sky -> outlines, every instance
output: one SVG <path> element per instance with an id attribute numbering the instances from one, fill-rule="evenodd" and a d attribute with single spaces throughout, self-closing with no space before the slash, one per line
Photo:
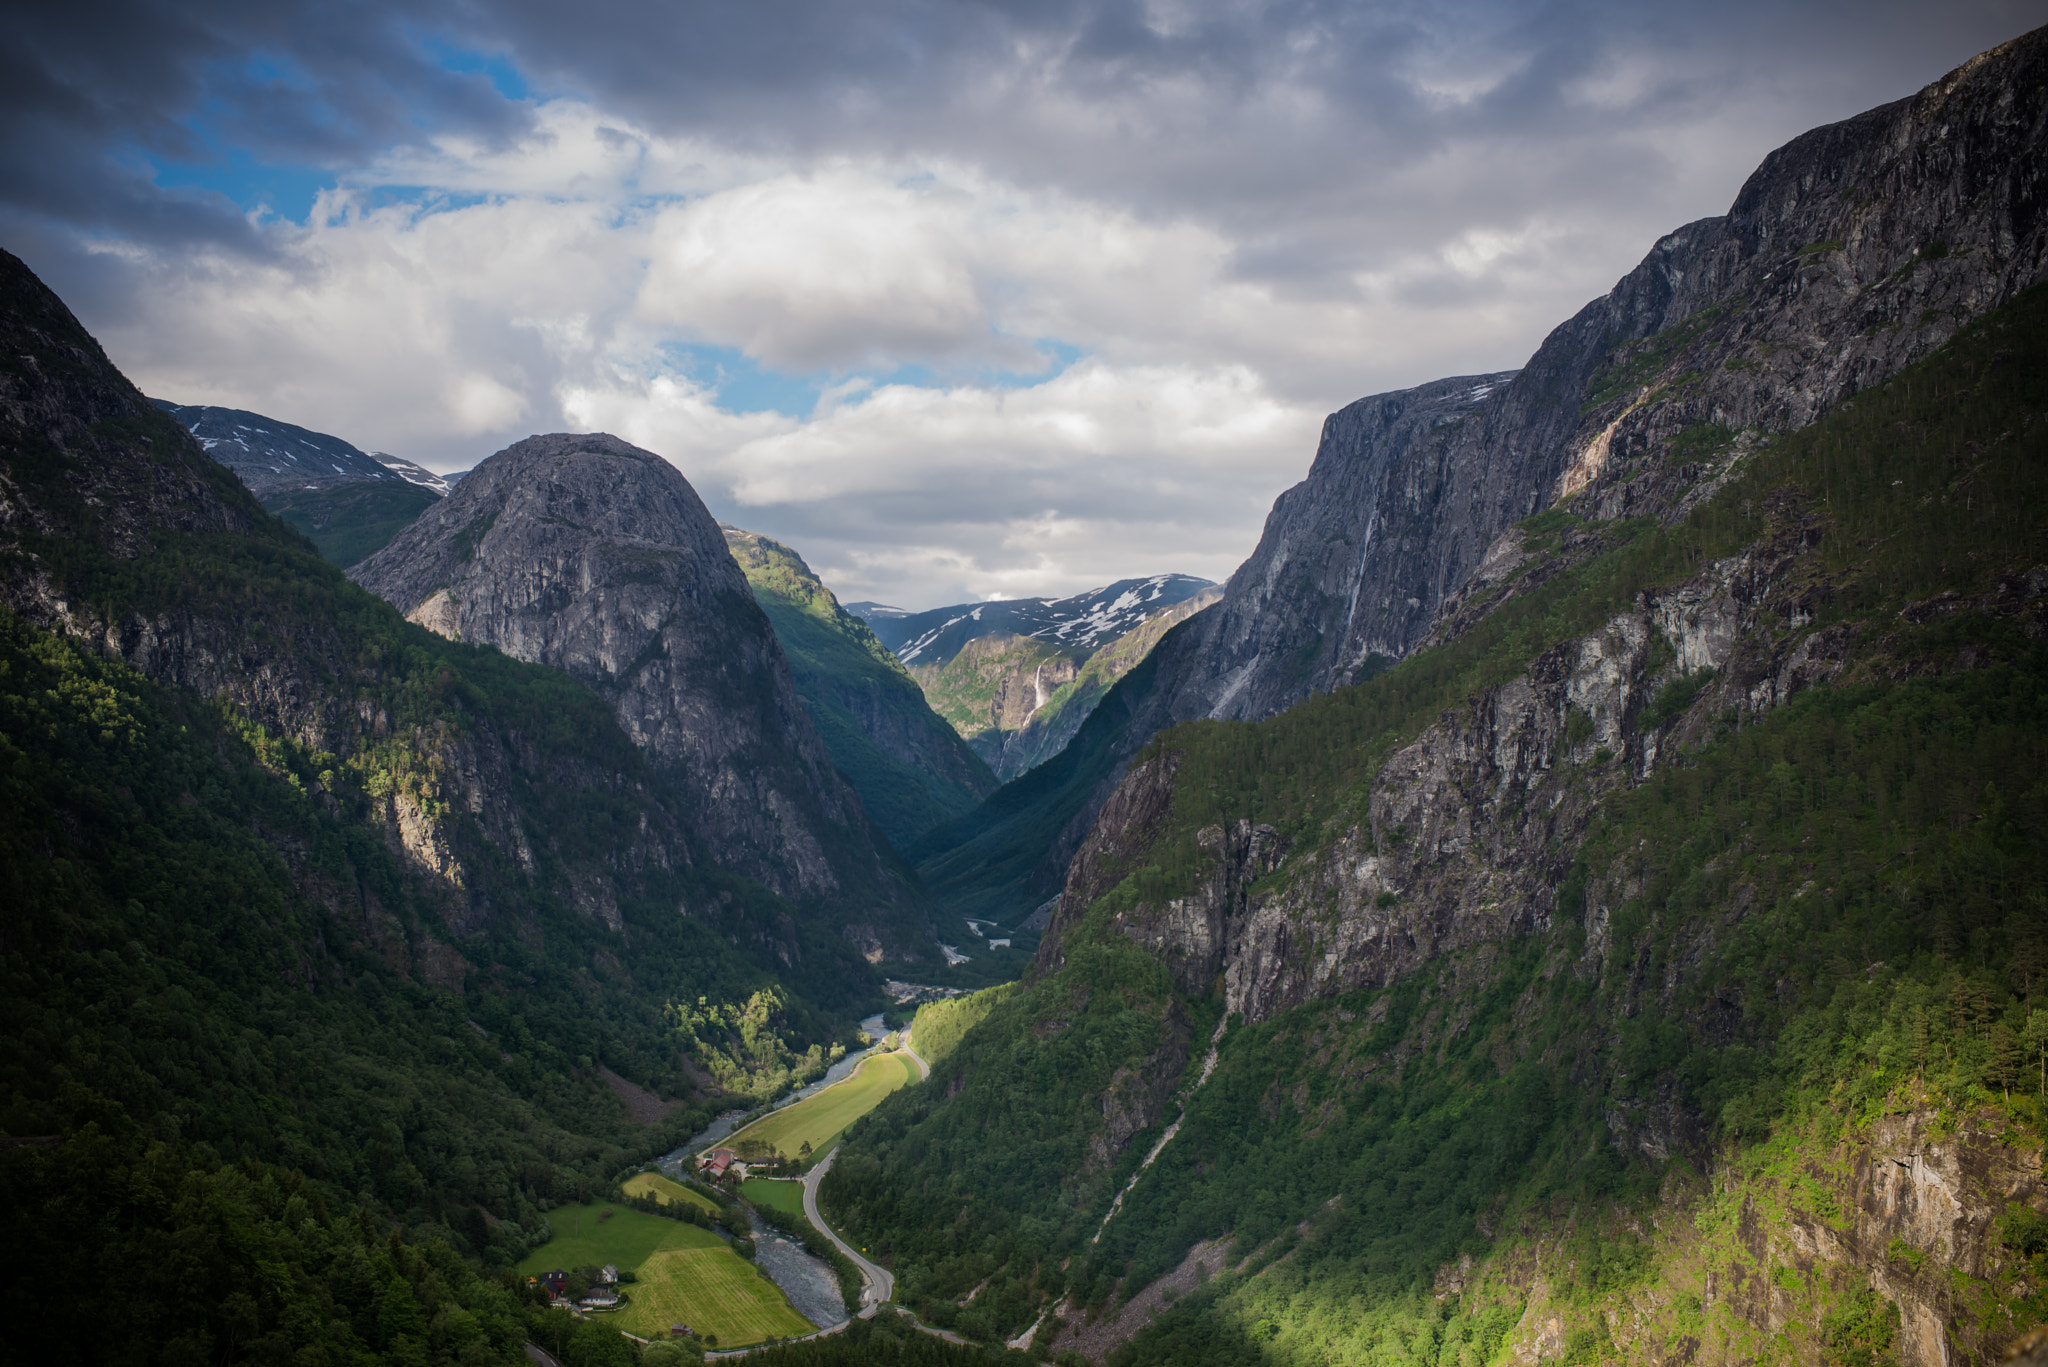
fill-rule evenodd
<path id="1" fill-rule="evenodd" d="M 1978 52 L 2048 21 L 2048 0 L 1445 3 L 1303 0 L 762 0 L 713 6 L 682 0 L 133 3 L 12 4 L 0 65 L 0 240 L 58 291 L 126 373 L 153 397 L 246 408 L 452 472 L 535 432 L 608 430 L 672 460 L 718 517 L 793 545 L 842 597 L 918 609 L 982 598 L 1055 595 L 1169 570 L 1222 580 L 1251 552 L 1273 499 L 1307 472 L 1324 415 L 1366 394 L 1520 365 L 1548 332 L 1631 268 L 1664 231 L 1724 210 L 1761 157 L 1802 131 L 1909 94 Z"/>

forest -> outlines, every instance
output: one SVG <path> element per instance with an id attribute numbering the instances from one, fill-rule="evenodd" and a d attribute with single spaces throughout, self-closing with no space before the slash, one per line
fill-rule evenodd
<path id="1" fill-rule="evenodd" d="M 1324 1362 L 1371 1348 L 1386 1363 L 1485 1363 L 1525 1310 L 1526 1283 L 1501 1276 L 1441 1295 L 1441 1268 L 1562 1253 L 1578 1280 L 1563 1290 L 1574 1360 L 1615 1355 L 1605 1306 L 1650 1276 L 1687 1274 L 1640 1232 L 1671 1189 L 1720 1166 L 1814 1220 L 1846 1219 L 1798 1157 L 1854 1143 L 1888 1115 L 1935 1114 L 1937 1126 L 2040 1139 L 2048 1066 L 2042 887 L 2048 885 L 2048 648 L 2018 614 L 2039 592 L 2023 572 L 2048 560 L 2038 482 L 2048 454 L 2048 291 L 2037 289 L 1811 427 L 1766 443 L 1717 494 L 1676 525 L 1589 522 L 1566 506 L 1525 523 L 1525 538 L 1550 552 L 1464 635 L 1260 724 L 1198 722 L 1161 734 L 1147 752 L 1177 760 L 1170 809 L 1060 946 L 1067 965 L 1020 987 L 935 1068 L 934 1086 L 892 1098 L 857 1128 L 825 1188 L 827 1210 L 894 1258 L 900 1295 L 933 1320 L 985 1341 L 1020 1330 L 1048 1299 L 1095 1314 L 1170 1270 L 1205 1240 L 1225 1240 L 1229 1269 L 1188 1293 L 1112 1360 L 1118 1363 Z M 1762 714 L 1712 716 L 1683 759 L 1606 798 L 1560 884 L 1549 930 L 1453 954 L 1386 988 L 1335 996 L 1224 1033 L 1213 1078 L 1193 1084 L 1221 999 L 1177 989 L 1165 965 L 1112 928 L 1117 911 L 1192 893 L 1210 868 L 1197 831 L 1244 817 L 1269 823 L 1306 854 L 1358 826 L 1384 759 L 1444 712 L 1515 676 L 1534 655 L 1597 627 L 1643 592 L 1760 543 L 1795 546 L 1817 631 L 1847 625 L 1857 644 L 1841 677 Z M 1852 1289 L 1815 1274 L 1793 1279 L 1818 1312 L 1826 1361 L 1867 1361 L 1890 1323 Z M 1661 1161 L 1617 1142 L 1615 1124 L 1675 1103 L 1697 1123 Z M 2041 1319 L 2040 1263 L 2019 1299 L 1955 1270 L 1956 1302 Z M 1698 708 L 1712 679 L 1678 675 L 1635 724 L 1666 728 Z M 1162 1075 L 1157 1124 L 1106 1145 L 1111 1116 Z M 2048 1240 L 2020 1206 L 1994 1232 L 2012 1258 L 2040 1259 Z M 1176 1114 L 1183 1126 L 1106 1226 L 1110 1201 Z M 1702 1328 L 1697 1298 L 1655 1323 L 1666 1350 Z M 1697 1237 L 1718 1235 L 1706 1201 Z"/>

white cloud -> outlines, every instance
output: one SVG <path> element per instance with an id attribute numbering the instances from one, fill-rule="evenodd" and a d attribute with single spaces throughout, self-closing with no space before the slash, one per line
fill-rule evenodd
<path id="1" fill-rule="evenodd" d="M 245 407 L 454 470 L 534 431 L 608 429 L 672 458 L 720 515 L 791 542 L 845 594 L 919 607 L 995 594 L 1056 593 L 1168 569 L 1222 578 L 1251 550 L 1273 497 L 1307 470 L 1322 415 L 1367 393 L 1520 363 L 1551 328 L 1629 269 L 1662 231 L 1724 207 L 1758 156 L 1814 120 L 1812 90 L 1776 77 L 1730 82 L 1728 57 L 1626 41 L 1581 64 L 1561 35 L 1437 27 L 1432 38 L 1389 9 L 1355 32 L 1315 9 L 1241 69 L 1211 6 L 1164 0 L 1142 7 L 1152 53 L 1207 31 L 1218 61 L 1144 67 L 1020 31 L 1015 50 L 909 124 L 856 83 L 817 96 L 848 133 L 822 137 L 801 110 L 784 125 L 664 117 L 660 103 L 564 97 L 520 104 L 520 119 L 384 152 L 342 176 L 304 224 L 263 223 L 264 257 L 238 249 L 111 240 L 99 248 L 122 264 L 122 312 L 87 321 L 147 393 Z M 800 415 L 739 411 L 748 364 L 723 381 L 690 346 L 738 356 L 816 397 Z M 1555 101 L 1525 94 L 1555 80 Z"/>

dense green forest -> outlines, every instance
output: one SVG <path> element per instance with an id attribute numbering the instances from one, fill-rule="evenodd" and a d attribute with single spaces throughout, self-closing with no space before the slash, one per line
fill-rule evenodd
<path id="1" fill-rule="evenodd" d="M 1088 1314 L 1144 1287 L 1204 1240 L 1226 1240 L 1230 1269 L 1193 1287 L 1114 1360 L 1123 1363 L 1319 1362 L 1370 1352 L 1384 1363 L 1487 1363 L 1524 1312 L 1527 1282 L 1498 1277 L 1445 1297 L 1431 1279 L 1461 1258 L 1507 1262 L 1563 1240 L 1578 1281 L 1557 1289 L 1573 1361 L 1616 1355 L 1602 1301 L 1655 1274 L 1687 1277 L 1637 1215 L 1717 1155 L 1810 1219 L 1842 1219 L 1808 1155 L 1837 1151 L 1884 1116 L 1925 1113 L 2039 1146 L 2047 1069 L 2048 665 L 2027 571 L 2047 561 L 2048 291 L 2037 289 L 1810 428 L 1766 443 L 1716 496 L 1678 524 L 1590 522 L 1564 507 L 1530 520 L 1527 541 L 1553 551 L 1457 640 L 1258 725 L 1198 723 L 1163 733 L 1147 752 L 1178 760 L 1170 810 L 1085 918 L 1064 930 L 1065 967 L 1004 999 L 935 1069 L 932 1085 L 893 1096 L 853 1131 L 824 1191 L 829 1211 L 893 1260 L 901 1296 L 934 1321 L 984 1340 L 1019 1331 L 1050 1297 Z M 1211 867 L 1195 832 L 1244 817 L 1274 824 L 1305 858 L 1365 821 L 1370 783 L 1387 756 L 1443 713 L 1514 677 L 1533 658 L 1708 562 L 1757 545 L 1782 547 L 1811 612 L 1799 631 L 1851 631 L 1851 663 L 1837 680 L 1761 714 L 1709 712 L 1712 678 L 1676 676 L 1633 724 L 1694 737 L 1689 754 L 1606 798 L 1576 859 L 1565 850 L 1550 929 L 1445 957 L 1391 987 L 1337 996 L 1224 1032 L 1214 1075 L 1193 1086 L 1221 999 L 1178 991 L 1165 965 L 1115 930 L 1117 912 L 1193 892 Z M 1826 1360 L 1848 1362 L 1890 1340 L 1883 1314 L 1825 1275 L 1783 1273 L 1819 1314 Z M 1105 1226 L 1103 1217 L 1162 1129 L 1132 1135 L 1112 1160 L 1100 1137 L 1151 1076 L 1180 1091 L 1154 1112 L 1183 1126 Z M 1613 1124 L 1676 1101 L 1692 1120 L 1665 1162 L 1618 1144 Z M 2021 1299 L 1953 1270 L 1954 1303 L 2024 1323 L 2048 1314 L 2038 1275 Z M 2048 1240 L 2020 1207 L 1999 1236 L 2016 1257 L 2048 1253 Z M 1703 1333 L 1699 1301 L 1679 1298 L 1653 1330 Z M 1721 1229 L 1706 1202 L 1699 1238 Z"/>
<path id="2" fill-rule="evenodd" d="M 987 766 L 933 713 L 916 683 L 863 621 L 848 612 L 791 549 L 765 537 L 728 528 L 727 540 L 789 661 L 796 686 L 835 766 L 853 783 L 871 817 L 899 850 L 932 826 L 971 810 L 996 784 Z M 891 740 L 890 749 L 876 739 L 878 734 Z"/>
<path id="3" fill-rule="evenodd" d="M 264 506 L 307 537 L 325 559 L 342 568 L 352 566 L 379 550 L 441 497 L 431 489 L 409 483 L 366 482 L 306 490 L 295 490 L 265 498 Z"/>
<path id="4" fill-rule="evenodd" d="M 66 310 L 16 260 L 3 260 L 0 369 L 20 404 L 0 443 L 14 519 L 0 553 L 0 581 L 38 616 L 0 613 L 0 1030 L 13 1045 L 0 1069 L 0 1242 L 8 1247 L 9 1349 L 40 1361 L 511 1362 L 549 1323 L 494 1274 L 546 1237 L 553 1206 L 587 1199 L 730 1104 L 691 1054 L 736 1060 L 733 1082 L 749 1092 L 811 1075 L 879 998 L 865 964 L 820 918 L 704 860 L 662 775 L 650 770 L 604 703 L 565 675 L 431 635 L 349 582 L 122 379 Z M 562 1322 L 549 1330 L 571 1364 L 632 1360 L 631 1344 Z M 614 1090 L 627 1079 L 673 1101 L 654 1121 L 635 1120 Z M 805 954 L 792 966 L 739 932 L 780 923 Z M 212 691 L 165 685 L 121 660 L 130 652 Z M 438 848 L 398 829 L 404 812 L 434 823 Z M 665 833 L 675 857 L 648 858 L 648 833 Z M 57 600 L 69 632 L 39 626 Z M 586 892 L 599 869 L 611 900 Z"/>

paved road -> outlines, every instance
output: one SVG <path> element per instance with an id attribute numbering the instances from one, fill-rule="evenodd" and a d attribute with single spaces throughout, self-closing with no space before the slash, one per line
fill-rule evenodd
<path id="1" fill-rule="evenodd" d="M 902 1037 L 900 1045 L 902 1051 L 907 1053 L 920 1071 L 920 1081 L 929 1079 L 930 1073 L 930 1068 L 927 1062 L 913 1048 L 910 1034 L 906 1032 Z"/>
<path id="2" fill-rule="evenodd" d="M 817 1204 L 817 1192 L 819 1184 L 835 1162 L 838 1152 L 836 1148 L 806 1175 L 803 1182 L 803 1203 L 805 1214 L 814 1226 L 824 1233 L 858 1268 L 867 1284 L 864 1290 L 861 1317 L 872 1318 L 881 1304 L 893 1297 L 893 1277 L 890 1272 L 869 1261 L 857 1250 L 840 1237 L 823 1219 Z"/>

